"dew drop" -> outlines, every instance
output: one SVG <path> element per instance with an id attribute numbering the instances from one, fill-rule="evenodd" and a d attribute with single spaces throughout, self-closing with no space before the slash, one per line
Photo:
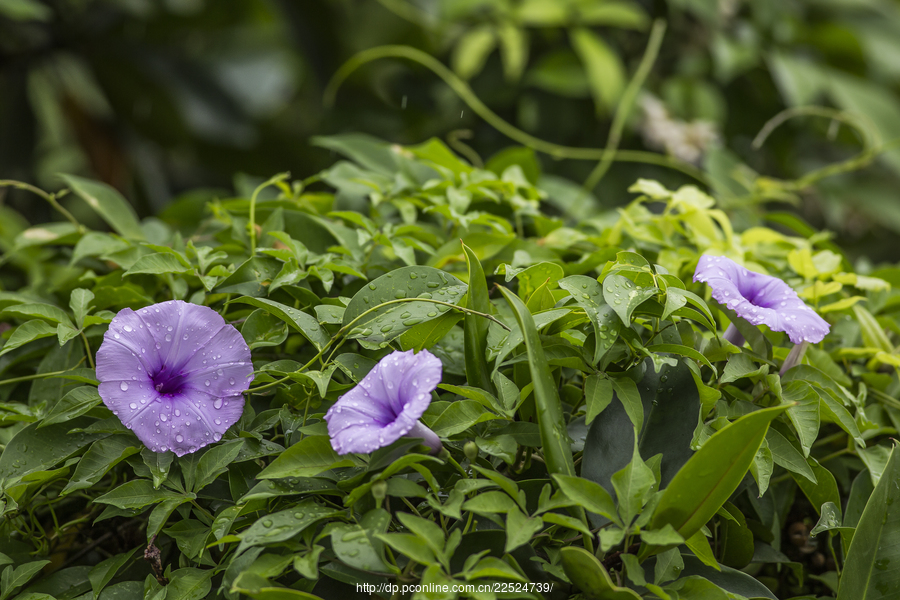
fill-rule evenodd
<path id="1" fill-rule="evenodd" d="M 183 442 L 184 439 L 182 435 L 178 434 L 175 439 L 179 443 Z"/>
<path id="2" fill-rule="evenodd" d="M 132 410 L 138 409 L 136 408 L 138 407 L 137 403 L 133 402 L 129 405 Z"/>
<path id="3" fill-rule="evenodd" d="M 120 383 L 120 386 L 119 386 L 122 391 L 127 391 L 128 389 L 128 384 L 124 381 Z"/>
<path id="4" fill-rule="evenodd" d="M 211 383 L 210 380 L 206 379 L 204 383 L 206 387 L 210 386 Z"/>
<path id="5" fill-rule="evenodd" d="M 222 408 L 222 405 L 223 401 L 221 398 L 217 398 L 214 403 L 214 408 L 217 409 L 217 410 Z"/>
<path id="6" fill-rule="evenodd" d="M 131 326 L 127 325 L 126 324 L 123 328 L 125 332 L 132 332 L 133 330 Z"/>

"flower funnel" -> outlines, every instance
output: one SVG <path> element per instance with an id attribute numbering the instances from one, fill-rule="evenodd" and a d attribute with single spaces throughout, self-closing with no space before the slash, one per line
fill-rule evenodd
<path id="1" fill-rule="evenodd" d="M 100 381 L 99 394 L 106 405 L 153 452 L 172 451 L 180 457 L 221 439 L 226 430 L 240 418 L 244 404 L 243 394 L 248 388 L 253 376 L 250 350 L 239 332 L 211 308 L 175 300 L 152 305 L 138 310 L 122 309 L 112 321 L 97 354 L 97 376 Z"/>
<path id="2" fill-rule="evenodd" d="M 804 342 L 819 343 L 830 330 L 829 324 L 801 300 L 793 289 L 780 279 L 750 271 L 725 257 L 704 255 L 700 258 L 693 280 L 706 283 L 710 286 L 713 298 L 734 311 L 740 317 L 754 325 L 765 325 L 774 331 L 785 332 L 795 345 Z"/>
<path id="3" fill-rule="evenodd" d="M 406 352 L 394 352 L 381 359 L 359 384 L 339 399 L 325 414 L 332 446 L 338 454 L 357 453 L 368 453 L 392 443 L 403 436 L 422 438 L 435 454 L 443 447 L 437 435 L 418 421 L 431 402 L 431 393 L 440 381 L 442 374 L 442 364 L 438 358 L 425 349 L 416 354 L 411 350 Z"/>

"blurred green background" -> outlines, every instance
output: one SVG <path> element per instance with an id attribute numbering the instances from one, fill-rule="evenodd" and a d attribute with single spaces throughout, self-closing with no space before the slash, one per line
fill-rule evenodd
<path id="1" fill-rule="evenodd" d="M 202 188 L 243 195 L 258 180 L 286 170 L 303 179 L 336 162 L 332 151 L 311 143 L 312 136 L 359 132 L 403 145 L 439 136 L 472 161 L 485 160 L 516 144 L 479 116 L 436 74 L 414 62 L 387 58 L 361 65 L 341 86 L 331 106 L 322 101 L 328 83 L 343 64 L 361 51 L 389 44 L 418 48 L 451 68 L 502 119 L 534 137 L 566 146 L 604 148 L 617 107 L 646 50 L 651 23 L 660 18 L 668 24 L 661 50 L 626 120 L 619 148 L 663 153 L 702 168 L 712 191 L 742 227 L 775 212 L 792 211 L 816 227 L 834 231 L 838 243 L 864 264 L 900 260 L 900 148 L 881 147 L 900 137 L 900 2 L 891 0 L 216 0 L 0 0 L 0 178 L 24 180 L 49 190 L 61 188 L 58 172 L 86 175 L 110 183 L 133 201 L 140 215 L 158 214 L 173 198 Z M 616 162 L 591 195 L 581 195 L 579 214 L 610 210 L 628 200 L 627 187 L 639 177 L 659 179 L 668 186 L 696 182 L 678 171 L 655 165 Z M 560 177 L 580 185 L 597 163 L 537 155 L 542 186 L 552 194 L 563 188 Z M 23 191 L 0 190 L 0 200 L 34 223 L 58 219 L 49 206 Z M 816 180 L 815 185 L 785 186 L 769 179 L 794 180 L 816 169 L 845 161 L 868 149 L 858 168 Z M 768 121 L 778 115 L 786 118 L 760 145 L 753 142 Z M 76 199 L 62 201 L 88 224 L 92 219 Z"/>

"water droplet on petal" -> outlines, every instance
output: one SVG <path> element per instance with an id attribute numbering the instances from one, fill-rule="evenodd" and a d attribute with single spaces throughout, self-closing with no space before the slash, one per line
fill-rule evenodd
<path id="1" fill-rule="evenodd" d="M 128 384 L 124 381 L 120 383 L 120 386 L 119 386 L 122 391 L 127 391 L 128 389 Z"/>

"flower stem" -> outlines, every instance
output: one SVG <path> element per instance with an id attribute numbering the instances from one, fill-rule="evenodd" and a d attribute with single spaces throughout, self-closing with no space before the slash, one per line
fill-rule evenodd
<path id="1" fill-rule="evenodd" d="M 732 322 L 728 327 L 723 335 L 723 339 L 735 345 L 735 346 L 742 347 L 745 341 L 744 337 Z"/>
<path id="2" fill-rule="evenodd" d="M 257 243 L 255 223 L 255 213 L 257 198 L 260 192 L 267 187 L 274 185 L 288 178 L 290 174 L 286 172 L 274 176 L 257 187 L 252 194 L 250 202 L 249 217 L 247 228 L 250 241 L 250 257 L 255 256 Z"/>
<path id="3" fill-rule="evenodd" d="M 638 68 L 619 101 L 610 129 L 606 147 L 600 161 L 585 181 L 584 186 L 585 191 L 589 192 L 595 189 L 612 164 L 627 120 L 631 113 L 635 100 L 652 68 L 658 55 L 666 28 L 666 22 L 658 18 L 653 25 L 644 55 Z"/>
<path id="4" fill-rule="evenodd" d="M 0 186 L 8 186 L 29 191 L 44 198 L 51 206 L 63 215 L 67 220 L 80 229 L 82 229 L 82 225 L 78 222 L 72 214 L 57 202 L 57 198 L 66 192 L 58 194 L 52 194 L 26 183 L 13 180 L 0 180 Z"/>
<path id="5" fill-rule="evenodd" d="M 443 448 L 442 444 L 438 436 L 429 428 L 419 421 L 407 433 L 404 437 L 418 438 L 422 438 L 425 445 L 431 448 L 431 454 L 435 455 L 439 453 Z"/>
<path id="6" fill-rule="evenodd" d="M 786 358 L 778 374 L 782 376 L 790 369 L 800 363 L 810 342 L 805 341 L 800 344 L 795 344 Z"/>
<path id="7" fill-rule="evenodd" d="M 608 155 L 605 148 L 583 148 L 563 146 L 533 136 L 504 120 L 483 103 L 467 84 L 436 58 L 418 49 L 400 45 L 386 45 L 365 50 L 356 54 L 340 67 L 329 83 L 324 94 L 324 103 L 328 106 L 332 105 L 338 89 L 351 73 L 365 64 L 383 58 L 405 58 L 426 67 L 439 77 L 478 115 L 502 134 L 519 143 L 556 158 L 598 161 Z M 658 153 L 642 151 L 614 150 L 611 161 L 644 163 L 667 167 L 681 172 L 707 185 L 709 180 L 703 172 L 692 165 Z"/>

